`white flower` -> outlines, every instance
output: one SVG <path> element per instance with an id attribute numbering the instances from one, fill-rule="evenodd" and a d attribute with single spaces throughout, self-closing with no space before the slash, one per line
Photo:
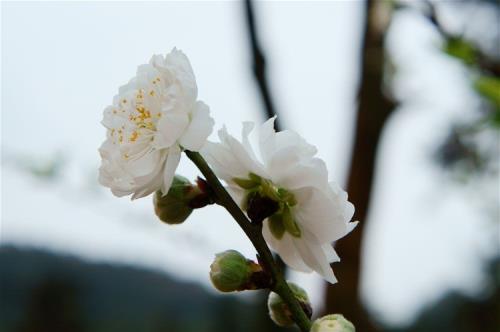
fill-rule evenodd
<path id="1" fill-rule="evenodd" d="M 218 132 L 221 143 L 207 143 L 201 152 L 213 169 L 217 176 L 227 183 L 229 191 L 245 210 L 250 198 L 257 192 L 279 203 L 279 210 L 263 222 L 263 236 L 268 243 L 282 258 L 287 265 L 296 270 L 307 272 L 314 270 L 331 283 L 335 283 L 336 279 L 329 263 L 340 260 L 330 243 L 348 234 L 357 224 L 350 221 L 354 212 L 354 207 L 347 199 L 347 193 L 334 183 L 328 181 L 328 174 L 325 164 L 321 159 L 314 157 L 317 151 L 315 147 L 309 144 L 295 132 L 287 130 L 275 133 L 273 117 L 261 126 L 259 138 L 260 152 L 260 161 L 252 149 L 248 137 L 253 128 L 253 123 L 244 123 L 241 143 L 227 132 L 225 127 Z"/>
<path id="2" fill-rule="evenodd" d="M 119 89 L 119 93 L 114 97 L 113 104 L 105 109 L 102 123 L 107 129 L 107 138 L 99 150 L 102 160 L 99 177 L 100 184 L 110 188 L 117 197 L 132 194 L 132 199 L 143 197 L 159 189 L 166 195 L 169 189 L 179 162 L 182 149 L 197 151 L 204 145 L 213 128 L 214 122 L 210 116 L 208 106 L 197 99 L 197 87 L 193 71 L 187 57 L 180 51 L 174 48 L 166 57 L 159 55 L 153 56 L 149 63 L 138 67 L 136 76 Z"/>

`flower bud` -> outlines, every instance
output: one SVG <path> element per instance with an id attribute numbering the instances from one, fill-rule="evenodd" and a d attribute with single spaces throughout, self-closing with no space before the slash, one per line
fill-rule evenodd
<path id="1" fill-rule="evenodd" d="M 311 332 L 355 332 L 355 327 L 351 322 L 344 318 L 344 316 L 340 314 L 331 314 L 315 320 L 311 328 Z"/>
<path id="2" fill-rule="evenodd" d="M 232 250 L 227 250 L 227 251 L 217 254 L 214 261 L 210 267 L 210 278 L 215 288 L 222 292 L 228 292 L 244 290 L 251 279 L 252 272 L 252 264 L 256 264 L 246 259 L 239 251 Z"/>
<path id="3" fill-rule="evenodd" d="M 153 197 L 153 202 L 156 214 L 161 221 L 171 225 L 183 223 L 189 216 L 194 209 L 198 209 L 210 204 L 214 203 L 211 190 L 203 179 L 198 179 L 195 185 L 191 184 L 187 178 L 176 174 L 167 194 L 163 195 L 162 191 L 157 191 Z"/>
<path id="4" fill-rule="evenodd" d="M 272 320 L 279 326 L 286 327 L 291 327 L 294 323 L 291 313 L 288 306 L 281 298 L 277 293 L 271 292 L 268 299 L 268 308 L 269 314 Z M 312 309 L 306 291 L 294 283 L 288 282 L 288 284 L 294 295 L 304 310 L 309 318 L 312 314 Z"/>
<path id="5" fill-rule="evenodd" d="M 168 195 L 163 195 L 161 191 L 157 191 L 153 198 L 155 213 L 159 218 L 159 219 L 168 224 L 180 224 L 186 220 L 193 210 L 191 202 L 201 195 L 203 194 L 199 188 L 191 184 L 189 180 L 179 175 L 175 175 L 173 182 L 167 194 Z"/>

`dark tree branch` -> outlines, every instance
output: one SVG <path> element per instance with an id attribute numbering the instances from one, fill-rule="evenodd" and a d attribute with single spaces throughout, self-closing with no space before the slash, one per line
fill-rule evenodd
<path id="1" fill-rule="evenodd" d="M 360 81 L 358 91 L 358 103 L 355 132 L 347 190 L 350 200 L 356 208 L 354 219 L 361 221 L 354 231 L 346 237 L 339 240 L 335 247 L 342 259 L 342 263 L 334 266 L 335 272 L 339 281 L 339 285 L 328 285 L 326 307 L 327 313 L 341 313 L 355 325 L 357 330 L 364 332 L 379 331 L 370 319 L 361 301 L 360 294 L 361 267 L 362 261 L 361 253 L 363 237 L 369 220 L 367 218 L 370 201 L 375 170 L 376 155 L 380 137 L 387 119 L 395 105 L 383 92 L 383 79 L 385 56 L 384 42 L 387 26 L 378 25 L 376 6 L 385 5 L 381 1 L 367 0 L 365 11 L 365 25 L 361 55 L 361 66 Z"/>
<path id="2" fill-rule="evenodd" d="M 267 81 L 266 70 L 266 62 L 265 57 L 259 43 L 255 21 L 253 5 L 252 0 L 245 0 L 245 13 L 249 38 L 253 61 L 253 73 L 261 95 L 266 117 L 270 118 L 277 115 Z M 274 124 L 277 131 L 281 130 L 280 122 L 278 117 Z"/>

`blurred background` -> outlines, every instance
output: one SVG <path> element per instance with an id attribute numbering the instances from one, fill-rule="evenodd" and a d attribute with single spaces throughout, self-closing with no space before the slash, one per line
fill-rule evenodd
<path id="1" fill-rule="evenodd" d="M 200 98 L 210 106 L 218 130 L 224 123 L 233 134 L 239 134 L 242 120 L 261 122 L 278 113 L 280 129 L 294 129 L 319 148 L 319 154 L 329 165 L 330 177 L 348 191 L 360 223 L 354 232 L 335 245 L 343 262 L 332 265 L 340 283 L 328 285 L 317 276 L 288 271 L 288 277 L 306 287 L 313 302 L 314 316 L 338 311 L 354 322 L 358 331 L 500 331 L 500 185 L 498 172 L 500 153 L 500 6 L 498 1 L 325 1 L 321 2 L 36 2 L 1 2 L 2 62 L 0 288 L 0 331 L 171 331 L 277 331 L 266 314 L 265 291 L 224 296 L 213 291 L 207 273 L 215 253 L 234 248 L 249 257 L 256 255 L 250 243 L 223 209 L 215 206 L 195 211 L 186 224 L 167 227 L 155 218 L 150 197 L 134 201 L 114 197 L 97 183 L 98 149 L 106 134 L 100 123 L 102 112 L 122 84 L 132 78 L 138 65 L 148 61 L 152 54 L 167 53 L 175 46 L 188 54 L 197 77 Z M 177 172 L 194 180 L 198 173 L 185 157 Z"/>

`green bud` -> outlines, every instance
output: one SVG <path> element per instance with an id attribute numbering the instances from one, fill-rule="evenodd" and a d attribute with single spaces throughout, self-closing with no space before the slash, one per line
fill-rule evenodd
<path id="1" fill-rule="evenodd" d="M 270 317 L 278 326 L 287 327 L 293 326 L 294 324 L 291 313 L 288 306 L 281 298 L 277 293 L 271 292 L 269 295 L 267 304 Z M 300 287 L 292 282 L 287 282 L 294 295 L 310 318 L 312 311 L 308 296 L 305 290 Z"/>
<path id="2" fill-rule="evenodd" d="M 168 224 L 179 224 L 185 221 L 189 216 L 193 210 L 193 209 L 190 205 L 191 200 L 202 193 L 197 187 L 192 185 L 189 180 L 179 175 L 175 175 L 169 192 L 165 195 L 160 191 L 156 192 L 153 198 L 155 213 L 159 218 L 162 221 Z"/>
<path id="3" fill-rule="evenodd" d="M 222 292 L 229 292 L 238 291 L 246 289 L 245 285 L 249 283 L 252 273 L 252 264 L 255 264 L 248 260 L 241 254 L 237 251 L 233 250 L 227 250 L 227 251 L 217 254 L 214 261 L 210 267 L 210 278 L 215 288 Z"/>
<path id="4" fill-rule="evenodd" d="M 310 332 L 355 332 L 355 327 L 351 322 L 344 318 L 344 316 L 340 314 L 331 314 L 315 320 L 313 324 Z"/>

